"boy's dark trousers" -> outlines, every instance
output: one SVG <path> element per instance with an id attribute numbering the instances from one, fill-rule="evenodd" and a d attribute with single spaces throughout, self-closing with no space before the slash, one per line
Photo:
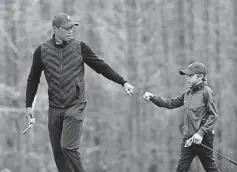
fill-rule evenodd
<path id="1" fill-rule="evenodd" d="M 194 143 L 189 147 L 184 147 L 186 139 L 183 139 L 183 141 L 181 144 L 181 153 L 180 158 L 178 163 L 177 172 L 187 172 L 195 156 L 199 156 L 198 157 L 202 164 L 206 172 L 219 172 L 219 171 L 216 165 L 213 153 L 212 151 L 206 148 L 201 145 L 194 144 Z M 213 149 L 213 146 L 214 134 L 210 133 L 208 133 L 204 135 L 202 143 L 207 146 Z"/>
<path id="2" fill-rule="evenodd" d="M 84 172 L 82 165 L 79 151 L 79 147 L 80 139 L 82 131 L 82 125 L 83 121 L 80 117 L 84 112 L 85 104 L 80 104 L 75 108 L 65 109 L 55 108 L 49 107 L 48 116 L 48 125 L 49 135 L 51 143 L 53 153 L 56 165 L 59 172 Z"/>

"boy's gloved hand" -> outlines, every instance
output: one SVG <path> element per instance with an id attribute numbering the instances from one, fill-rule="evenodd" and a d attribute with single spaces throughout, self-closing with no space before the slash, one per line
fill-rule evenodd
<path id="1" fill-rule="evenodd" d="M 144 99 L 148 101 L 150 101 L 150 99 L 155 95 L 149 92 L 146 92 L 143 96 Z"/>
<path id="2" fill-rule="evenodd" d="M 189 147 L 193 144 L 192 143 L 198 144 L 202 144 L 201 143 L 203 139 L 204 138 L 197 133 L 195 134 L 190 138 L 187 140 L 186 140 L 184 148 L 185 147 Z"/>
<path id="3" fill-rule="evenodd" d="M 201 144 L 201 143 L 203 139 L 203 137 L 197 133 L 193 135 L 193 143 L 197 144 Z"/>

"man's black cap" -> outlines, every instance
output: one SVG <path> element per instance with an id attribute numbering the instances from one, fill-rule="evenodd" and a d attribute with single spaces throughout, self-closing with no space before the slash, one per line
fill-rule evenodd
<path id="1" fill-rule="evenodd" d="M 73 21 L 72 21 L 71 17 L 67 14 L 64 13 L 60 13 L 55 16 L 54 17 L 54 18 L 52 22 L 52 26 L 56 26 L 57 27 L 61 26 L 66 28 L 76 25 L 74 26 L 78 26 L 79 24 Z"/>

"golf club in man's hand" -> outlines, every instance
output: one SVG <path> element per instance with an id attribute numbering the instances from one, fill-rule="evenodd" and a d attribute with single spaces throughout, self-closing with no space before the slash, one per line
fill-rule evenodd
<path id="1" fill-rule="evenodd" d="M 34 127 L 33 126 L 35 122 L 35 120 L 33 112 L 37 97 L 37 95 L 36 95 L 33 102 L 32 107 L 33 108 L 30 107 L 26 108 L 26 118 L 28 121 L 28 127 L 22 132 L 24 135 L 27 134 L 30 129 Z"/>

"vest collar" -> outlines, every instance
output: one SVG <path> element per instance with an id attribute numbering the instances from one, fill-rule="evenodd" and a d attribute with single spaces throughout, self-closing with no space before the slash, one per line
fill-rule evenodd
<path id="1" fill-rule="evenodd" d="M 68 43 L 68 41 L 64 41 L 62 42 L 64 43 L 60 44 L 56 41 L 55 34 L 53 34 L 52 39 L 53 44 L 57 47 L 60 48 L 64 48 Z"/>

